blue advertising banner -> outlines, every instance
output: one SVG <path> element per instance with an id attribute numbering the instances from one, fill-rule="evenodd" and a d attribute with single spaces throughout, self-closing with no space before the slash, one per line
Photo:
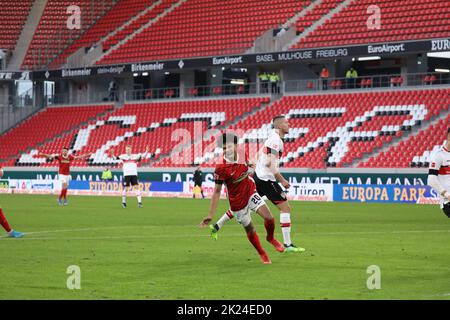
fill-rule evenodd
<path id="1" fill-rule="evenodd" d="M 99 191 L 104 191 L 117 192 L 123 190 L 123 182 L 119 181 L 77 181 L 72 180 L 69 185 L 69 190 Z M 183 192 L 183 182 L 140 182 L 139 185 L 141 191 L 148 192 Z"/>
<path id="2" fill-rule="evenodd" d="M 69 184 L 69 190 L 90 190 L 90 185 L 89 181 L 81 181 L 71 180 Z"/>
<path id="3" fill-rule="evenodd" d="M 435 190 L 428 186 L 383 185 L 352 185 L 344 184 L 346 185 L 339 184 L 341 185 L 333 185 L 334 191 L 333 190 L 334 201 L 347 202 L 366 202 L 389 203 L 437 203 L 439 199 Z"/>
<path id="4" fill-rule="evenodd" d="M 183 192 L 183 183 L 181 182 L 152 182 L 150 187 L 150 191 L 153 192 Z"/>

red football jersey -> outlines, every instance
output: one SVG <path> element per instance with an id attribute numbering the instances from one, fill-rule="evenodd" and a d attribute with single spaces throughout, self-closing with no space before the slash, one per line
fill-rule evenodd
<path id="1" fill-rule="evenodd" d="M 70 175 L 70 165 L 74 158 L 71 154 L 67 157 L 63 157 L 62 155 L 59 155 L 55 157 L 55 159 L 59 165 L 59 174 L 66 175 Z"/>
<path id="2" fill-rule="evenodd" d="M 248 173 L 249 168 L 246 163 L 241 163 L 227 162 L 225 159 L 225 163 L 216 165 L 214 177 L 216 183 L 225 183 L 227 188 L 230 205 L 232 211 L 238 211 L 246 207 L 250 198 L 256 191 L 256 187 L 255 183 Z"/>

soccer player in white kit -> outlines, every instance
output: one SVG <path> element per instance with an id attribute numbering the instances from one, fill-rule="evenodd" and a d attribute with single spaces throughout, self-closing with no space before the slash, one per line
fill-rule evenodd
<path id="1" fill-rule="evenodd" d="M 439 151 L 432 155 L 429 167 L 428 184 L 436 190 L 439 194 L 440 200 L 440 204 L 441 208 L 448 218 L 450 218 L 450 127 L 447 133 L 446 141 Z"/>
<path id="2" fill-rule="evenodd" d="M 131 192 L 135 186 L 137 188 L 136 193 L 139 208 L 143 208 L 142 200 L 141 191 L 139 187 L 138 175 L 137 170 L 137 165 L 143 158 L 147 158 L 149 149 L 147 146 L 145 153 L 141 155 L 132 155 L 132 148 L 129 144 L 126 147 L 126 153 L 119 156 L 115 156 L 113 150 L 111 153 L 111 157 L 115 160 L 119 160 L 123 165 L 123 179 L 122 202 L 122 207 L 125 208 L 127 207 L 126 201 L 127 189 L 129 188 Z"/>
<path id="3" fill-rule="evenodd" d="M 290 253 L 297 253 L 304 252 L 305 248 L 296 247 L 291 240 L 291 220 L 290 215 L 291 209 L 285 194 L 285 191 L 280 187 L 279 182 L 286 190 L 291 186 L 279 171 L 279 162 L 284 150 L 284 145 L 283 138 L 289 131 L 289 123 L 284 115 L 280 115 L 273 118 L 272 123 L 274 130 L 269 136 L 259 154 L 253 178 L 256 185 L 258 194 L 263 197 L 264 196 L 280 209 L 280 224 L 282 231 L 284 242 L 285 252 Z M 217 239 L 217 232 L 223 225 L 227 221 L 234 217 L 229 212 L 225 213 L 211 229 L 211 235 L 213 239 Z"/>

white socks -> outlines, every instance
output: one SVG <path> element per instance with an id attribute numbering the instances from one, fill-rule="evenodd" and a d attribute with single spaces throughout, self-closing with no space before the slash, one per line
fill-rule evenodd
<path id="1" fill-rule="evenodd" d="M 142 198 L 140 189 L 138 189 L 136 193 L 137 197 L 138 203 L 142 203 Z"/>
<path id="2" fill-rule="evenodd" d="M 233 218 L 233 216 L 230 210 L 229 210 L 217 221 L 216 226 L 217 226 L 216 229 L 219 230 L 225 223 Z"/>
<path id="3" fill-rule="evenodd" d="M 124 187 L 122 191 L 122 203 L 126 203 L 126 187 Z"/>
<path id="4" fill-rule="evenodd" d="M 292 244 L 290 235 L 291 233 L 291 224 L 290 213 L 280 213 L 280 224 L 282 231 L 284 242 L 284 244 L 288 246 Z"/>
<path id="5" fill-rule="evenodd" d="M 142 203 L 142 200 L 141 191 L 138 187 L 138 191 L 137 189 L 136 194 L 138 203 Z M 122 191 L 122 203 L 126 203 L 126 196 L 127 190 L 125 186 Z"/>

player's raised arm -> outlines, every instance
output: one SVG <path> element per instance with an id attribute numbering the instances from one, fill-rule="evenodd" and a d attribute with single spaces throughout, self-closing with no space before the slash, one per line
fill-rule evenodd
<path id="1" fill-rule="evenodd" d="M 111 150 L 109 155 L 110 155 L 111 158 L 115 160 L 120 160 L 120 159 L 119 157 L 115 155 L 115 151 L 113 150 Z"/>
<path id="2" fill-rule="evenodd" d="M 138 161 L 142 161 L 142 160 L 147 158 L 148 156 L 148 154 L 150 149 L 147 145 L 145 152 L 139 157 Z"/>
<path id="3" fill-rule="evenodd" d="M 219 200 L 220 200 L 220 196 L 222 188 L 222 183 L 220 183 L 216 182 L 212 197 L 211 198 L 211 202 L 209 211 L 208 216 L 204 218 L 201 222 L 199 226 L 201 228 L 207 227 L 208 225 L 212 220 L 216 212 Z"/>

